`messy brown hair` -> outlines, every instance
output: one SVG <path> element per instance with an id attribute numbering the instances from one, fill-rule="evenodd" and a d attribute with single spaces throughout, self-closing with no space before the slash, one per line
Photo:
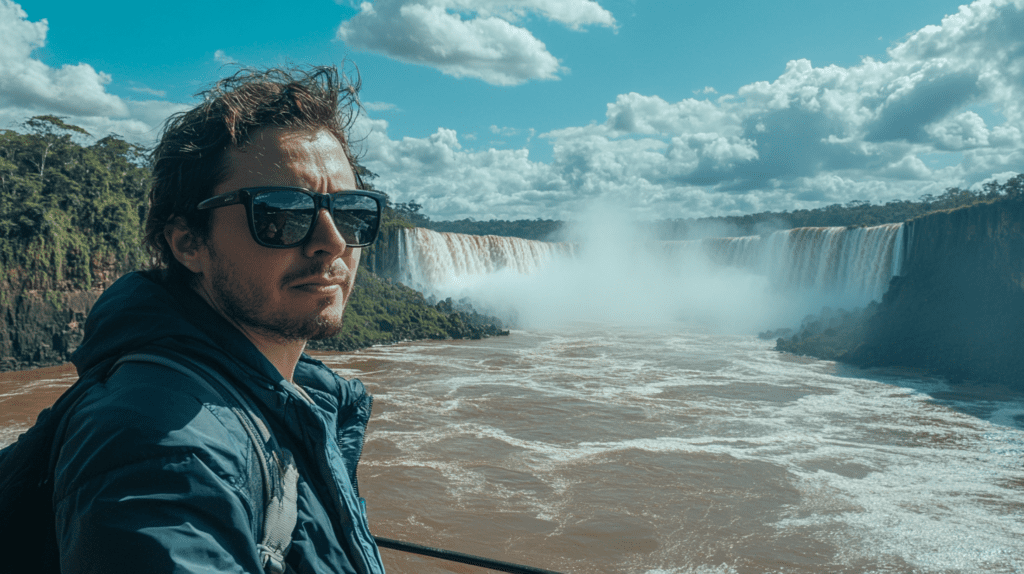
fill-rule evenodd
<path id="1" fill-rule="evenodd" d="M 198 94 L 204 101 L 190 110 L 172 115 L 165 123 L 163 135 L 150 156 L 153 176 L 144 242 L 153 257 L 154 267 L 190 275 L 175 257 L 164 236 L 165 225 L 180 216 L 201 241 L 208 237 L 210 212 L 196 210 L 198 203 L 211 196 L 214 189 L 228 177 L 227 153 L 230 148 L 243 148 L 259 130 L 273 127 L 315 131 L 326 130 L 338 139 L 361 188 L 357 166 L 349 146 L 347 132 L 358 110 L 359 81 L 352 82 L 334 66 L 296 69 L 241 70 L 219 81 L 211 88 Z"/>

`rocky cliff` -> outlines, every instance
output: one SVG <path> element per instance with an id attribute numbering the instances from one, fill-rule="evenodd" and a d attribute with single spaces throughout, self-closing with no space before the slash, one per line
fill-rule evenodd
<path id="1" fill-rule="evenodd" d="M 923 368 L 949 376 L 954 380 L 977 379 L 1020 385 L 1024 374 L 1024 210 L 1024 201 L 1018 198 L 1007 198 L 989 203 L 929 214 L 909 221 L 907 225 L 908 253 L 901 276 L 894 278 L 880 305 L 868 320 L 865 339 L 851 351 L 838 358 L 843 361 L 863 366 L 906 366 Z"/>
<path id="2" fill-rule="evenodd" d="M 3 317 L 3 323 L 0 329 L 0 370 L 19 370 L 63 363 L 69 361 L 70 355 L 82 341 L 85 318 L 102 291 L 75 291 L 69 292 L 32 290 L 10 295 L 5 291 L 5 301 L 0 302 L 0 313 Z"/>
<path id="3" fill-rule="evenodd" d="M 68 267 L 58 267 L 60 273 L 54 273 L 52 268 L 47 269 L 48 273 L 28 272 L 22 268 L 4 269 L 5 278 L 0 285 L 0 371 L 28 369 L 59 364 L 70 361 L 70 355 L 82 341 L 86 317 L 101 293 L 132 265 L 132 261 L 120 261 L 112 257 L 102 257 L 94 254 L 87 262 L 88 276 L 71 278 Z"/>

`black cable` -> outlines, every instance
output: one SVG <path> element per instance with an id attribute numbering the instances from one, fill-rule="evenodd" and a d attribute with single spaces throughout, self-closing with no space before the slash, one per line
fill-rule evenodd
<path id="1" fill-rule="evenodd" d="M 471 555 L 449 550 L 439 549 L 401 541 L 374 536 L 375 541 L 379 547 L 393 549 L 472 565 L 512 574 L 561 574 L 557 572 Z"/>

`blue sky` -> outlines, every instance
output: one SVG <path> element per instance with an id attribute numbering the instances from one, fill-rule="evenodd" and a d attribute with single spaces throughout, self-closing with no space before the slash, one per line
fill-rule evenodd
<path id="1" fill-rule="evenodd" d="M 971 186 L 1024 171 L 1024 0 L 982 0 L 966 5 L 944 0 L 661 2 L 638 0 L 313 0 L 159 4 L 0 0 L 0 127 L 13 128 L 32 115 L 56 113 L 100 136 L 113 132 L 147 145 L 156 139 L 162 119 L 194 102 L 193 94 L 239 65 L 327 64 L 359 66 L 366 112 L 356 125 L 363 163 L 381 176 L 376 183 L 397 201 L 419 201 L 432 218 L 570 219 L 601 198 L 639 218 L 688 217 L 816 207 L 858 199 L 878 203 Z"/>

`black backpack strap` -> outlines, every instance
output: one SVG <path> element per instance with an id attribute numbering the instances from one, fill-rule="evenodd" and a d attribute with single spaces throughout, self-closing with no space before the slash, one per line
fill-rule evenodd
<path id="1" fill-rule="evenodd" d="M 176 371 L 196 382 L 212 393 L 227 399 L 254 447 L 262 475 L 263 509 L 262 534 L 255 537 L 260 540 L 257 546 L 265 574 L 284 574 L 287 569 L 284 558 L 290 544 L 297 519 L 297 486 L 298 472 L 292 453 L 276 444 L 268 425 L 256 405 L 222 376 L 212 369 L 189 360 L 189 366 L 183 365 L 184 358 L 175 359 L 148 353 L 134 353 L 123 357 L 114 365 L 114 369 L 127 362 L 152 363 L 161 365 Z"/>

